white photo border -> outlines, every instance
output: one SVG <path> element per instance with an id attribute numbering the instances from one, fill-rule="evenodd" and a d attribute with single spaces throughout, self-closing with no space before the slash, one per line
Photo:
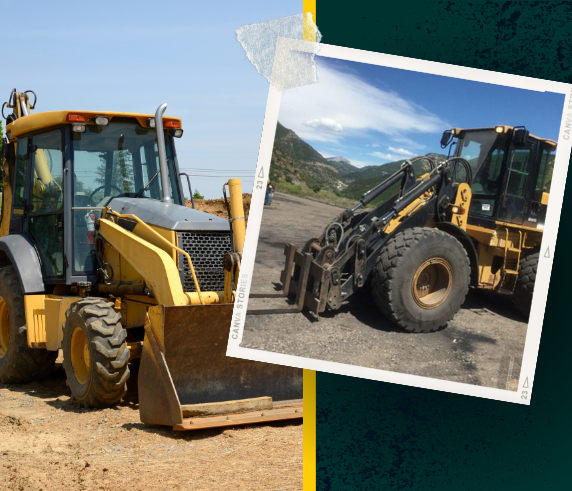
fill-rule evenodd
<path id="1" fill-rule="evenodd" d="M 318 56 L 333 58 L 487 83 L 543 92 L 561 93 L 565 96 L 549 201 L 541 247 L 540 264 L 536 280 L 529 322 L 526 336 L 518 388 L 516 392 L 389 371 L 240 347 L 243 333 L 262 217 L 264 201 L 282 94 L 271 84 L 269 92 L 257 165 L 248 225 L 227 351 L 228 356 L 337 374 L 491 399 L 523 404 L 530 404 L 543 320 L 547 297 L 568 168 L 572 144 L 572 85 L 568 84 L 403 57 L 322 44 Z M 288 43 L 289 39 L 279 38 L 278 43 Z"/>

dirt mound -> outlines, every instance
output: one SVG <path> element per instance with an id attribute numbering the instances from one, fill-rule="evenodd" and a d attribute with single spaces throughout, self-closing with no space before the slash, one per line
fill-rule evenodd
<path id="1" fill-rule="evenodd" d="M 195 199 L 195 209 L 226 219 L 228 218 L 228 214 L 224 199 Z M 243 195 L 243 201 L 246 221 L 247 223 L 248 219 L 251 201 L 251 194 L 245 193 Z M 186 207 L 192 207 L 191 201 L 186 199 Z"/>
<path id="2" fill-rule="evenodd" d="M 24 429 L 29 423 L 28 421 L 22 418 L 4 415 L 0 414 L 0 427 L 3 427 Z"/>

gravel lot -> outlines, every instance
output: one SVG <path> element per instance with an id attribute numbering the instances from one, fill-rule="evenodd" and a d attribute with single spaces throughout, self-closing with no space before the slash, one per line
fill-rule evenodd
<path id="1" fill-rule="evenodd" d="M 444 330 L 427 334 L 413 334 L 402 331 L 390 323 L 378 312 L 369 293 L 363 292 L 355 295 L 336 312 L 325 313 L 318 321 L 305 313 L 255 316 L 247 316 L 241 347 L 245 347 L 398 372 L 495 388 L 510 389 L 518 379 L 525 340 L 527 325 L 512 309 L 508 297 L 486 292 L 470 291 L 463 307 Z M 277 287 L 284 259 L 283 252 L 284 243 L 289 242 L 299 245 L 320 234 L 326 224 L 341 211 L 337 207 L 276 192 L 273 204 L 264 210 L 251 293 L 273 292 Z M 250 299 L 248 307 L 286 306 L 282 299 Z"/>

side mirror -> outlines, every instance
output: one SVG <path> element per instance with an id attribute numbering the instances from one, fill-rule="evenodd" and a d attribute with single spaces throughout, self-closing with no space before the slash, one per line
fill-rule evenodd
<path id="1" fill-rule="evenodd" d="M 530 132 L 523 127 L 519 127 L 521 128 L 515 128 L 513 135 L 513 145 L 516 147 L 524 147 L 526 144 L 528 139 L 529 133 Z"/>
<path id="2" fill-rule="evenodd" d="M 188 174 L 186 173 L 179 173 L 179 176 L 186 176 L 189 190 L 190 194 L 191 204 L 192 202 L 192 208 L 195 209 L 193 194 L 190 178 Z M 183 196 L 183 201 L 184 199 L 184 194 Z"/>
<path id="3" fill-rule="evenodd" d="M 445 148 L 449 143 L 452 137 L 452 131 L 450 130 L 445 130 L 441 138 L 440 144 L 442 148 Z"/>

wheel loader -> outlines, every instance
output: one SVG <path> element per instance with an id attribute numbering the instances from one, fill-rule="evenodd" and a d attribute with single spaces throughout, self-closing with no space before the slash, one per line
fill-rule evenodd
<path id="1" fill-rule="evenodd" d="M 282 309 L 249 308 L 249 314 L 260 314 L 298 312 L 304 309 L 317 316 L 326 310 L 335 311 L 357 290 L 370 289 L 377 306 L 384 316 L 403 329 L 413 332 L 430 332 L 444 327 L 461 308 L 470 287 L 509 293 L 515 306 L 524 317 L 529 314 L 537 268 L 557 142 L 532 135 L 526 128 L 500 125 L 490 128 L 445 130 L 440 145 L 449 149 L 449 156 L 440 161 L 424 156 L 405 161 L 398 170 L 363 195 L 357 205 L 344 211 L 327 226 L 322 234 L 298 248 L 292 244 L 285 245 L 285 267 L 281 274 L 282 292 L 275 295 L 288 297 L 293 304 Z M 269 296 L 251 294 L 251 298 Z"/>
<path id="2" fill-rule="evenodd" d="M 3 190 L 0 229 L 0 383 L 25 383 L 45 376 L 52 370 L 61 349 L 67 384 L 76 403 L 83 408 L 101 408 L 117 404 L 125 394 L 131 369 L 139 364 L 138 391 L 141 422 L 185 430 L 302 418 L 302 370 L 225 357 L 245 232 L 245 226 L 240 179 L 232 179 L 223 187 L 230 219 L 226 220 L 186 207 L 174 141 L 183 135 L 181 118 L 163 117 L 167 104 L 162 104 L 154 115 L 101 111 L 56 111 L 31 113 L 37 103 L 33 91 L 18 92 L 14 89 L 4 106 L 14 111 L 6 117 L 6 135 L 2 149 Z"/>

